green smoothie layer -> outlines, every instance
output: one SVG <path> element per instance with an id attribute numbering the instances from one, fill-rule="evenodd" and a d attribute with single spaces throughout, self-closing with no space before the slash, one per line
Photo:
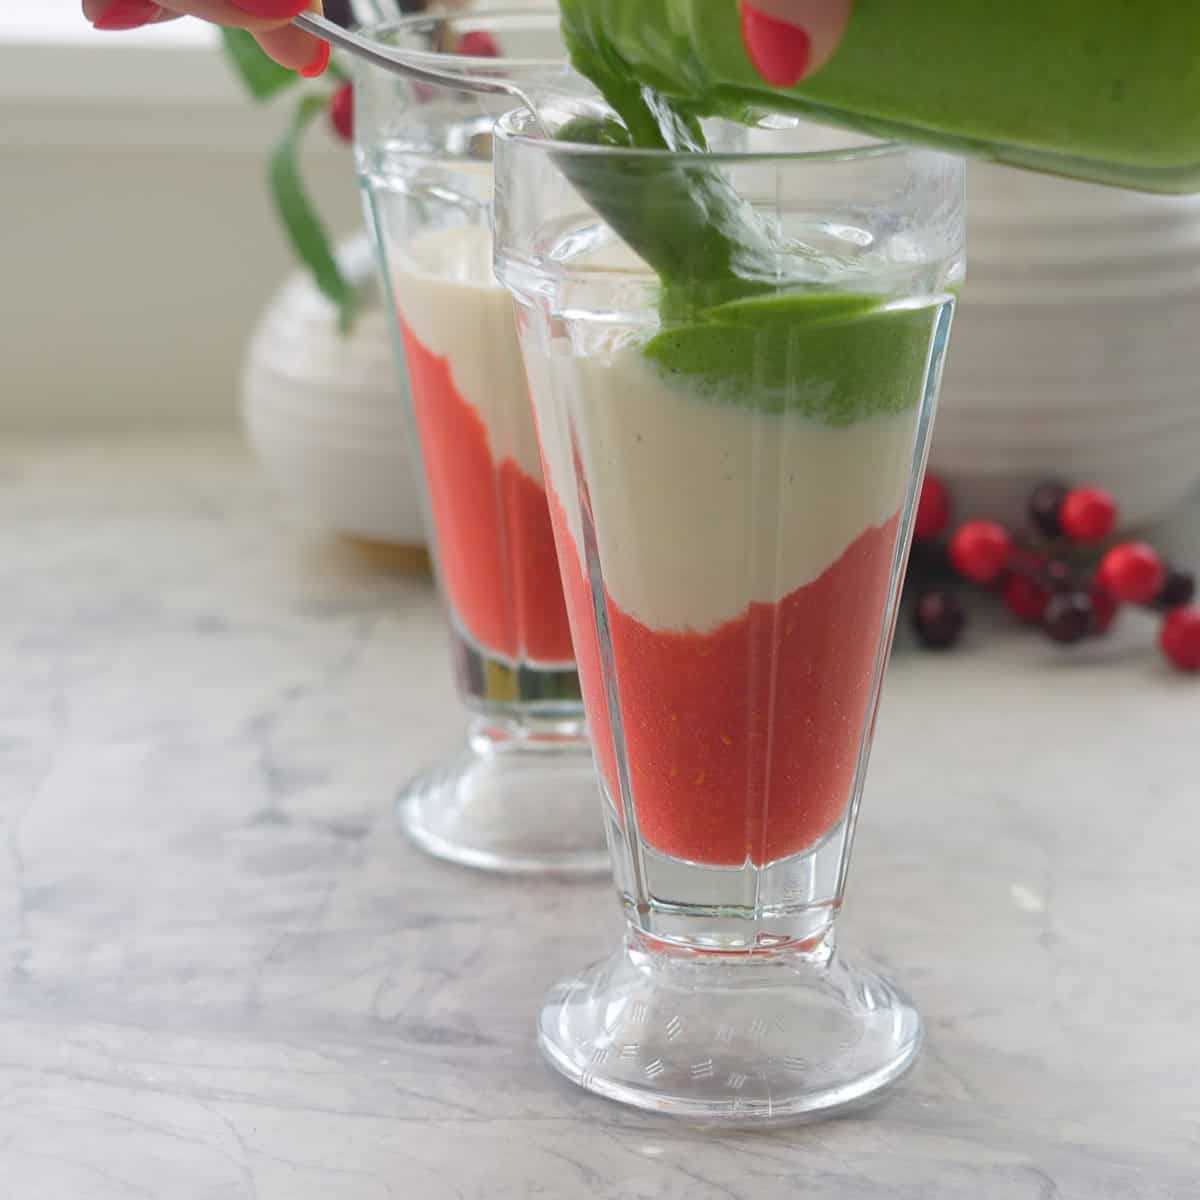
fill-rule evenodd
<path id="1" fill-rule="evenodd" d="M 799 292 L 712 308 L 699 321 L 667 327 L 643 346 L 643 353 L 668 376 L 687 382 L 691 393 L 719 402 L 735 403 L 761 411 L 811 416 L 829 425 L 844 425 L 863 418 L 908 410 L 919 401 L 932 337 L 940 306 L 886 309 L 877 298 L 825 292 Z"/>
<path id="2" fill-rule="evenodd" d="M 562 0 L 565 28 L 577 44 L 587 45 L 627 79 L 645 82 L 692 113 L 727 113 L 749 105 L 809 112 L 908 140 L 928 140 L 1029 166 L 1143 187 L 1179 190 L 1200 186 L 1200 5 L 1191 0 L 1005 0 L 857 0 L 845 38 L 828 64 L 794 88 L 775 88 L 763 82 L 747 57 L 740 33 L 737 0 Z"/>

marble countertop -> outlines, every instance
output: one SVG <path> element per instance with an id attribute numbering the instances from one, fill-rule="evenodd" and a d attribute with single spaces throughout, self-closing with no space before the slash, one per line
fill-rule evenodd
<path id="1" fill-rule="evenodd" d="M 532 1016 L 546 986 L 612 946 L 620 920 L 609 886 L 485 878 L 425 859 L 394 832 L 388 808 L 397 782 L 460 733 L 444 640 L 430 584 L 295 526 L 233 439 L 5 440 L 0 456 L 0 1195 L 29 1200 L 440 1200 L 964 1197 L 980 1200 L 1200 1197 L 1200 684 L 1169 672 L 1150 648 L 1151 626 L 1135 618 L 1111 641 L 1068 655 L 1026 634 L 996 630 L 946 658 L 899 649 L 889 678 L 844 921 L 845 944 L 893 970 L 924 1011 L 929 1039 L 918 1068 L 883 1104 L 851 1118 L 768 1133 L 726 1134 L 627 1111 L 571 1088 L 537 1059 Z M 1181 520 L 1167 536 L 1200 563 L 1200 522 Z"/>

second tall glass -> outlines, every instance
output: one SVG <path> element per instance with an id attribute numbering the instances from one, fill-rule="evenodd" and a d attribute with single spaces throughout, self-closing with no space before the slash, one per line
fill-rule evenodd
<path id="1" fill-rule="evenodd" d="M 356 91 L 358 162 L 369 218 L 396 316 L 397 352 L 407 368 L 426 487 L 427 525 L 450 622 L 459 687 L 473 718 L 467 746 L 458 757 L 429 769 L 406 787 L 400 799 L 401 820 L 414 840 L 438 856 L 483 868 L 523 872 L 601 871 L 606 865 L 592 766 L 530 404 L 509 298 L 492 275 L 492 123 L 511 104 L 363 68 Z M 554 10 L 415 17 L 372 31 L 375 37 L 407 52 L 413 61 L 453 75 L 498 74 L 550 85 L 568 77 Z"/>

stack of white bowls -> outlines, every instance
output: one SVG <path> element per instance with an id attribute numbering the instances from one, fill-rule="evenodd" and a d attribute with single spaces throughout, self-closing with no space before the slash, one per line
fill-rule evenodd
<path id="1" fill-rule="evenodd" d="M 273 299 L 255 331 L 248 352 L 243 381 L 243 417 L 253 447 L 275 484 L 310 521 L 324 530 L 405 547 L 424 543 L 419 496 L 410 455 L 408 405 L 401 376 L 395 366 L 389 317 L 375 287 L 370 254 L 365 238 L 344 246 L 338 254 L 346 274 L 364 290 L 364 307 L 349 334 L 339 332 L 334 307 L 318 292 L 306 273 L 296 273 Z"/>
<path id="2" fill-rule="evenodd" d="M 1170 197 L 1133 193 L 979 163 L 970 167 L 968 278 L 956 317 L 931 462 L 953 487 L 959 512 L 1020 522 L 1032 485 L 1047 478 L 1105 486 L 1117 497 L 1124 527 L 1142 525 L 1168 514 L 1200 483 L 1200 197 Z"/>

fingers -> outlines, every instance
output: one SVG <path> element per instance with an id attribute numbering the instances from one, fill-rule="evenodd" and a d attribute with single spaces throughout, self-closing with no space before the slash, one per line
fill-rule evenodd
<path id="1" fill-rule="evenodd" d="M 164 8 L 213 22 L 251 30 L 265 53 L 282 65 L 310 77 L 320 75 L 328 65 L 330 54 L 328 43 L 290 26 L 291 18 L 306 10 L 322 11 L 319 0 L 160 0 Z"/>
<path id="2" fill-rule="evenodd" d="M 213 23 L 247 29 L 255 33 L 284 25 L 300 12 L 320 6 L 307 0 L 158 0 L 161 7 L 176 14 L 193 16 Z"/>
<path id="3" fill-rule="evenodd" d="M 108 30 L 130 29 L 187 15 L 211 22 L 252 31 L 265 52 L 282 65 L 311 77 L 321 74 L 329 63 L 330 52 L 327 42 L 289 26 L 290 19 L 306 10 L 322 11 L 319 0 L 139 0 L 83 0 L 84 15 L 97 29 Z"/>
<path id="4" fill-rule="evenodd" d="M 306 0 L 224 0 L 103 0 L 83 0 L 83 13 L 89 21 L 101 28 L 117 28 L 118 22 L 130 29 L 136 24 L 148 24 L 178 16 L 189 15 L 215 23 L 258 31 L 280 26 L 302 11 L 315 6 Z"/>
<path id="5" fill-rule="evenodd" d="M 741 19 L 743 38 L 747 52 L 756 69 L 768 84 L 783 87 L 792 86 L 821 67 L 831 58 L 841 41 L 850 17 L 854 0 L 742 0 Z"/>
<path id="6" fill-rule="evenodd" d="M 160 5 L 149 0 L 83 0 L 83 11 L 85 18 L 91 22 L 96 29 L 114 31 L 136 28 L 170 18 L 173 14 L 167 13 Z"/>
<path id="7" fill-rule="evenodd" d="M 330 58 L 330 45 L 326 42 L 289 25 L 255 34 L 256 38 L 265 52 L 278 62 L 310 78 L 321 75 L 328 65 Z"/>

